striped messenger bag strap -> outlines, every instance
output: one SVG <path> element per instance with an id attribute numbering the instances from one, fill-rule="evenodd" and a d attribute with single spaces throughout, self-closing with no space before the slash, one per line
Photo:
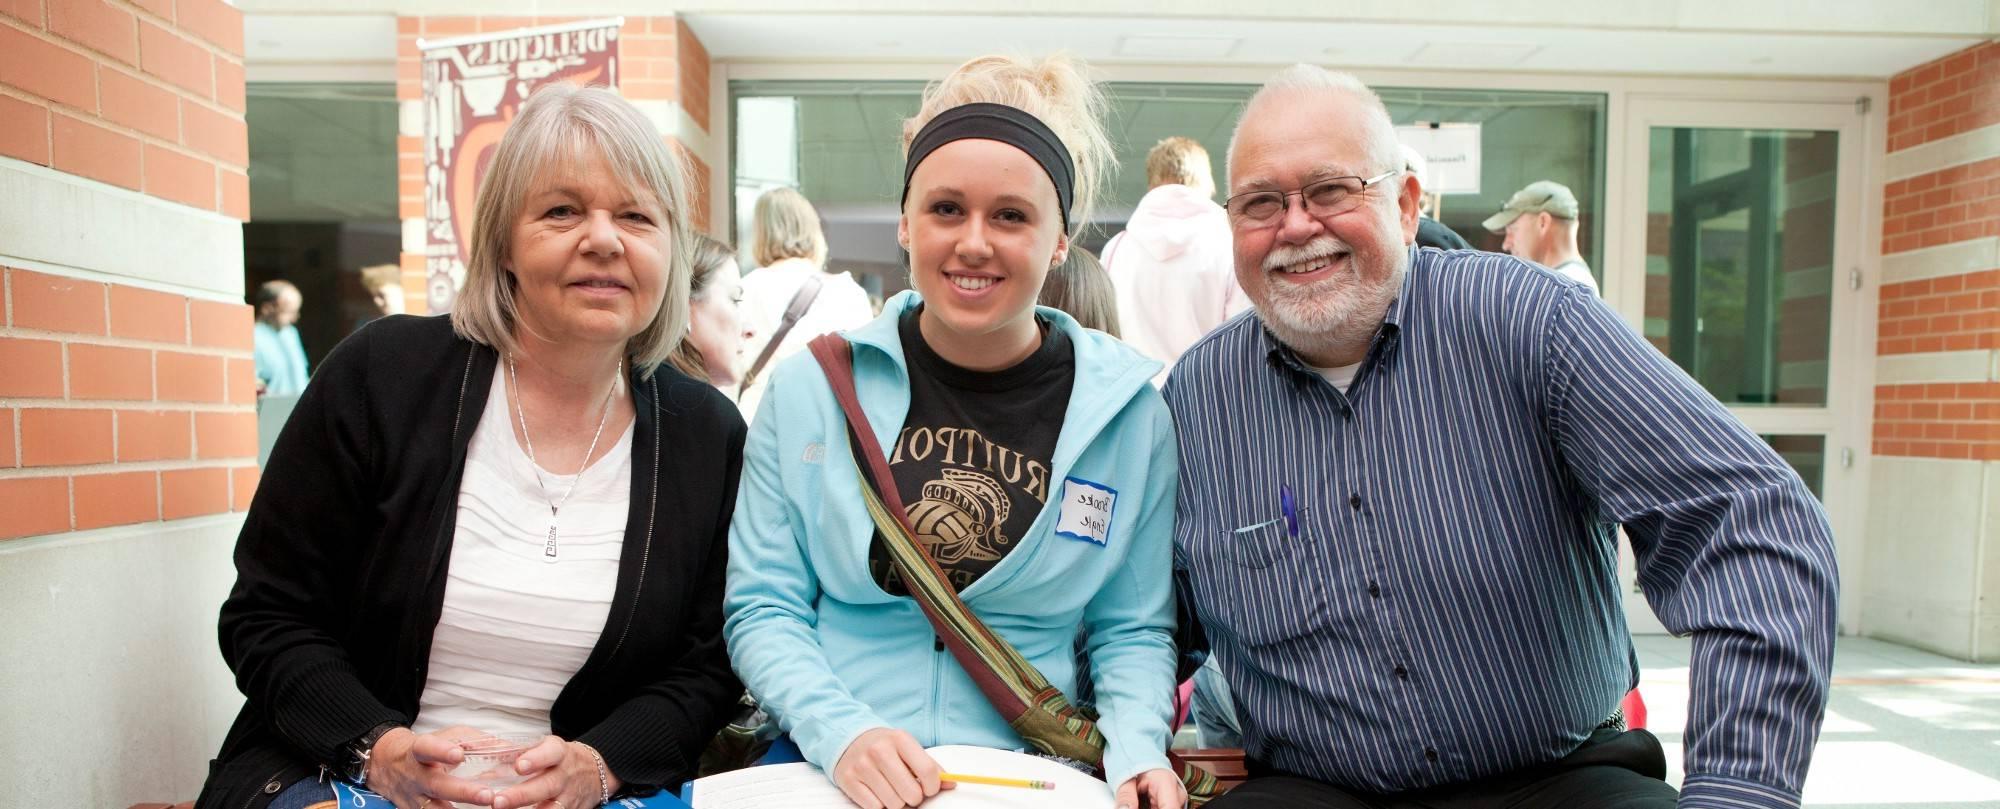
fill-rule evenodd
<path id="1" fill-rule="evenodd" d="M 993 706 L 1025 740 L 1044 753 L 1080 761 L 1101 768 L 1105 743 L 1092 715 L 1078 709 L 1006 640 L 991 630 L 959 597 L 925 547 L 916 540 L 880 445 L 859 404 L 853 379 L 851 349 L 846 340 L 835 333 L 816 337 L 808 346 L 826 375 L 860 449 L 857 464 L 864 500 L 893 564 L 941 640 Z M 1170 751 L 1167 755 L 1190 795 L 1190 805 L 1198 807 L 1222 793 L 1215 778 L 1204 769 L 1185 763 Z"/>

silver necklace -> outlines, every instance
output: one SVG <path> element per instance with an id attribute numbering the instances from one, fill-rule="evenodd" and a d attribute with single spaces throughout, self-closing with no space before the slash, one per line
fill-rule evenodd
<path id="1" fill-rule="evenodd" d="M 548 529 L 542 561 L 552 564 L 558 561 L 558 524 L 559 510 L 580 485 L 582 472 L 587 468 L 608 419 L 610 405 L 617 386 L 617 379 L 622 377 L 622 357 L 617 372 L 605 397 L 599 424 L 571 486 L 565 491 L 560 501 L 550 501 L 546 485 L 540 473 L 518 388 L 518 373 L 512 352 L 507 355 L 508 362 L 510 390 L 521 429 L 525 449 L 531 463 L 531 467 L 544 501 L 549 505 L 551 512 L 551 523 Z"/>

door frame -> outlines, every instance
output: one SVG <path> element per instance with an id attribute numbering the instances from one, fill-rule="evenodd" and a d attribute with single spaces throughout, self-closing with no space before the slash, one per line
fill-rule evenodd
<path id="1" fill-rule="evenodd" d="M 1868 236 L 1879 233 L 1880 187 L 1868 158 L 1880 137 L 1865 103 L 1750 100 L 1636 95 L 1625 98 L 1621 137 L 1611 144 L 1608 164 L 1626 169 L 1618 196 L 1606 201 L 1619 236 L 1608 239 L 1605 299 L 1637 330 L 1644 332 L 1652 129 L 1659 127 L 1816 130 L 1837 132 L 1834 237 L 1830 283 L 1827 401 L 1824 407 L 1781 406 L 1729 406 L 1729 410 L 1757 434 L 1824 435 L 1822 497 L 1834 535 L 1842 592 L 1857 595 L 1865 556 L 1869 456 L 1872 442 L 1879 241 Z M 1629 550 L 1621 565 L 1629 622 L 1635 632 L 1665 632 L 1641 596 L 1635 598 Z M 1840 616 L 1843 634 L 1859 634 L 1860 599 L 1842 598 Z"/>

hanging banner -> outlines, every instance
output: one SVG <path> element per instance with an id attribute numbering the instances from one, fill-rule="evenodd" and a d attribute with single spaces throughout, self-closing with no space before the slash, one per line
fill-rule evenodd
<path id="1" fill-rule="evenodd" d="M 425 181 L 425 250 L 428 299 L 431 314 L 449 311 L 465 278 L 477 188 L 494 148 L 521 105 L 540 85 L 564 80 L 581 85 L 618 86 L 618 36 L 622 17 L 418 42 L 422 57 Z"/>
<path id="2" fill-rule="evenodd" d="M 1428 123 L 1408 126 L 1397 126 L 1396 131 L 1401 142 L 1413 148 L 1426 159 L 1428 174 L 1425 191 L 1443 194 L 1479 194 L 1481 185 L 1481 125 L 1477 123 Z"/>

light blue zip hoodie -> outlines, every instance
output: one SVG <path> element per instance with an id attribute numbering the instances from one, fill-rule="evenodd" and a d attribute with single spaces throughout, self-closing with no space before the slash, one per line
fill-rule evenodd
<path id="1" fill-rule="evenodd" d="M 925 746 L 965 744 L 1008 749 L 1027 747 L 936 637 L 914 599 L 887 595 L 870 576 L 867 562 L 874 529 L 861 498 L 861 482 L 840 408 L 810 351 L 780 363 L 747 440 L 742 480 L 731 530 L 724 631 L 735 670 L 811 762 L 830 772 L 855 737 L 878 726 L 904 729 Z M 1174 671 L 1171 549 L 1178 453 L 1170 416 L 1150 379 L 1160 365 L 1101 332 L 1087 331 L 1058 309 L 1038 308 L 1039 314 L 1068 335 L 1076 353 L 1074 386 L 1054 453 L 1049 500 L 1021 544 L 960 594 L 971 608 L 1067 695 L 1077 693 L 1073 646 L 1079 627 L 1086 628 L 1101 729 L 1107 740 L 1106 777 L 1115 786 L 1141 772 L 1166 766 Z M 886 455 L 911 406 L 907 367 L 898 332 L 898 318 L 921 301 L 910 291 L 890 299 L 877 319 L 844 335 L 851 342 L 858 397 Z M 1104 544 L 1056 533 L 1064 501 L 1086 492 L 1085 482 L 1115 491 Z"/>

